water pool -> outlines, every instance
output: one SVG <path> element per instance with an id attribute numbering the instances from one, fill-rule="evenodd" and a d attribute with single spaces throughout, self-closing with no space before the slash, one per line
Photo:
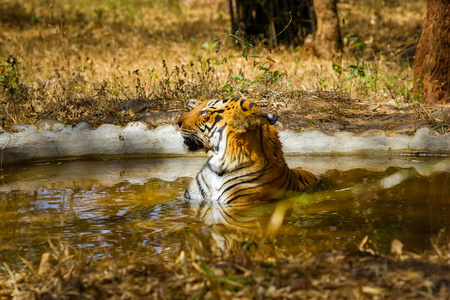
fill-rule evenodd
<path id="1" fill-rule="evenodd" d="M 294 199 L 252 208 L 229 209 L 222 207 L 186 203 L 177 198 L 205 161 L 205 157 L 180 157 L 141 159 L 122 159 L 104 158 L 92 160 L 63 160 L 5 167 L 0 174 L 0 261 L 13 265 L 22 263 L 21 256 L 29 261 L 38 261 L 43 253 L 49 251 L 49 241 L 63 242 L 84 249 L 94 258 L 115 257 L 145 248 L 151 259 L 175 259 L 188 233 L 211 236 L 225 252 L 229 243 L 234 240 L 247 241 L 261 235 L 259 242 L 276 243 L 281 251 L 294 254 L 303 251 L 316 252 L 325 250 L 356 248 L 367 235 L 366 247 L 388 253 L 392 239 L 399 239 L 404 245 L 404 250 L 416 252 L 430 249 L 430 239 L 450 224 L 450 160 L 445 157 L 340 157 L 287 156 L 286 160 L 291 167 L 301 166 L 321 176 L 321 181 L 314 189 Z"/>

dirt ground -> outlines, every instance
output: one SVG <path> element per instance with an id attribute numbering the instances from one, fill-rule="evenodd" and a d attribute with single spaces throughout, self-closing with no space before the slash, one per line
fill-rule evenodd
<path id="1" fill-rule="evenodd" d="M 284 128 L 288 128 L 294 130 L 300 130 L 313 127 L 321 129 L 324 133 L 329 133 L 337 131 L 347 131 L 355 133 L 359 133 L 373 129 L 380 129 L 385 131 L 388 135 L 401 134 L 406 134 L 410 135 L 415 133 L 418 128 L 427 127 L 434 130 L 438 133 L 450 132 L 449 124 L 450 120 L 450 107 L 446 107 L 434 105 L 425 105 L 421 104 L 413 105 L 398 105 L 394 102 L 385 104 L 379 104 L 354 98 L 347 98 L 337 97 L 336 94 L 315 92 L 317 93 L 304 93 L 299 96 L 305 100 L 294 102 L 279 110 L 279 114 Z"/>
<path id="2" fill-rule="evenodd" d="M 299 91 L 288 95 L 287 99 L 273 100 L 253 99 L 264 109 L 275 113 L 279 116 L 278 129 L 288 129 L 299 131 L 310 128 L 317 128 L 326 133 L 332 133 L 338 131 L 346 131 L 354 133 L 359 133 L 373 129 L 379 129 L 385 131 L 388 135 L 403 134 L 413 135 L 418 129 L 425 127 L 432 129 L 438 134 L 450 132 L 450 106 L 424 104 L 408 105 L 399 105 L 395 102 L 383 104 L 379 104 L 355 98 L 343 97 L 342 93 L 320 92 L 303 92 Z M 158 103 L 153 100 L 134 99 L 125 102 L 118 106 L 118 110 L 126 110 L 135 116 L 127 121 L 144 121 L 152 127 L 168 124 L 175 124 L 178 117 L 184 113 L 187 109 L 180 108 L 164 111 L 158 109 Z M 99 120 L 85 120 L 95 123 Z"/>

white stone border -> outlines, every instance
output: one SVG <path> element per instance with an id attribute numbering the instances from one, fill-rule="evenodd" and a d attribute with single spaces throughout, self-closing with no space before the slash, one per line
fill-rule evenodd
<path id="1" fill-rule="evenodd" d="M 80 123 L 74 126 L 67 125 L 55 126 L 50 130 L 39 130 L 33 125 L 15 125 L 11 128 L 16 132 L 12 133 L 4 132 L 0 134 L 0 161 L 2 165 L 28 161 L 74 157 L 105 156 L 121 155 L 125 156 L 134 155 L 146 156 L 167 155 L 187 155 L 182 139 L 175 125 L 166 125 L 150 130 L 147 125 L 141 122 L 133 122 L 122 128 L 114 125 L 106 124 L 94 129 L 86 123 Z M 330 135 L 314 129 L 297 132 L 286 130 L 279 132 L 285 154 L 324 155 L 334 154 L 389 153 L 393 154 L 410 151 L 445 154 L 450 155 L 450 134 L 437 135 L 429 129 L 421 128 L 413 136 L 401 135 L 389 136 L 380 130 L 371 130 L 359 135 L 346 132 L 340 132 Z"/>
<path id="2" fill-rule="evenodd" d="M 394 154 L 404 152 L 420 152 L 433 153 L 450 154 L 450 134 L 437 135 L 428 128 L 420 128 L 414 135 L 410 136 L 404 134 L 389 136 L 382 130 L 370 130 L 358 135 L 348 132 L 337 132 L 332 135 L 328 135 L 318 130 L 309 130 L 298 132 L 287 130 L 280 132 L 280 138 L 283 144 L 283 148 L 284 152 L 289 154 L 300 153 L 312 154 L 316 153 L 321 154 L 352 154 L 374 152 Z"/>

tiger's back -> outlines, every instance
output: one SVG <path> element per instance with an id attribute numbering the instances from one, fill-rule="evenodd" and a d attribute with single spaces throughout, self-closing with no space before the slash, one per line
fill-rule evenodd
<path id="1" fill-rule="evenodd" d="M 181 117 L 178 122 L 186 145 L 190 151 L 205 149 L 209 157 L 207 162 L 185 191 L 184 198 L 192 200 L 211 200 L 234 205 L 245 205 L 290 197 L 304 191 L 310 186 L 316 183 L 317 177 L 311 172 L 300 169 L 289 169 L 284 159 L 281 143 L 277 132 L 273 126 L 277 119 L 274 115 L 262 113 L 260 108 L 246 98 L 236 98 L 206 101 Z"/>

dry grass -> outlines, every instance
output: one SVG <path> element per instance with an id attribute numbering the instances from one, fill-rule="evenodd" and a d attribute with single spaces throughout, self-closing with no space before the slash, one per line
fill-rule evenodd
<path id="1" fill-rule="evenodd" d="M 20 0 L 1 3 L 0 74 L 2 80 L 0 104 L 6 109 L 0 114 L 6 126 L 16 123 L 32 123 L 41 118 L 54 118 L 69 123 L 87 120 L 96 125 L 105 122 L 121 124 L 137 119 L 134 113 L 119 109 L 125 100 L 140 98 L 157 100 L 156 105 L 150 109 L 169 110 L 184 109 L 185 101 L 191 98 L 204 99 L 242 94 L 260 100 L 264 100 L 275 109 L 284 101 L 298 101 L 288 95 L 293 91 L 333 91 L 339 96 L 364 98 L 377 103 L 393 100 L 403 104 L 413 101 L 412 84 L 411 52 L 419 38 L 425 10 L 425 0 L 379 2 L 375 1 L 342 1 L 339 7 L 345 46 L 343 55 L 332 61 L 315 58 L 307 46 L 293 48 L 286 45 L 274 50 L 258 45 L 250 48 L 246 57 L 245 43 L 240 42 L 241 47 L 236 47 L 234 38 L 225 32 L 229 29 L 227 2 L 210 0 L 196 1 L 167 0 L 151 1 L 134 0 L 130 1 L 63 1 Z M 11 54 L 15 58 L 6 61 Z"/>
<path id="2" fill-rule="evenodd" d="M 189 235 L 179 252 L 178 258 L 174 261 L 148 261 L 144 249 L 138 249 L 118 259 L 90 260 L 81 251 L 62 244 L 51 245 L 53 251 L 43 255 L 39 266 L 29 263 L 21 270 L 13 270 L 5 263 L 0 274 L 0 299 L 33 299 L 150 299 L 259 299 L 417 299 L 447 299 L 450 295 L 450 251 L 448 241 L 436 243 L 436 252 L 432 254 L 415 255 L 411 253 L 386 256 L 372 254 L 370 249 L 366 250 L 322 253 L 313 256 L 305 253 L 294 256 L 285 256 L 275 246 L 253 243 L 236 244 L 226 253 L 221 252 L 216 246 L 211 238 Z"/>

